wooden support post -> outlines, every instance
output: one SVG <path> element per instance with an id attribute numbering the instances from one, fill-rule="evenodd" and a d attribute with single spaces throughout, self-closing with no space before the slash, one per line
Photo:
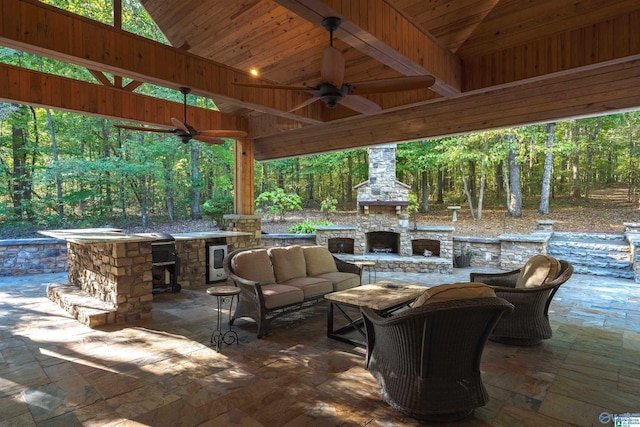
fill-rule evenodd
<path id="1" fill-rule="evenodd" d="M 235 213 L 239 215 L 253 215 L 255 211 L 254 200 L 254 145 L 252 140 L 248 139 L 237 139 L 235 143 L 235 166 L 234 183 L 235 195 L 234 199 L 235 207 Z"/>

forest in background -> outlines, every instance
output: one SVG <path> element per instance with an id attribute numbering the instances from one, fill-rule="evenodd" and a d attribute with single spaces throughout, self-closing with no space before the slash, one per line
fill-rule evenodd
<path id="1" fill-rule="evenodd" d="M 212 146 L 194 141 L 184 145 L 176 137 L 114 128 L 115 121 L 30 106 L 0 103 L 0 166 L 3 178 L 0 182 L 0 236 L 17 237 L 33 229 L 136 224 L 145 227 L 155 223 L 185 219 L 200 219 L 204 214 L 216 219 L 233 210 L 233 156 L 231 139 L 221 146 Z M 640 112 L 617 114 L 442 138 L 400 143 L 397 152 L 397 179 L 411 186 L 416 210 L 428 213 L 430 203 L 464 205 L 474 217 L 480 218 L 484 206 L 503 206 L 509 216 L 518 217 L 524 203 L 534 204 L 542 215 L 553 209 L 553 200 L 570 198 L 578 203 L 587 203 L 593 189 L 623 184 L 628 188 L 628 199 L 637 206 L 640 175 L 638 137 Z M 300 207 L 319 209 L 328 205 L 345 210 L 355 210 L 355 185 L 368 179 L 367 153 L 364 149 L 256 163 L 255 194 L 259 200 L 268 199 L 259 195 L 281 193 L 298 196 Z M 88 70 L 23 52 L 0 47 L 1 62 L 100 84 Z M 128 0 L 123 5 L 123 28 L 165 43 L 164 38 L 136 0 Z M 90 2 L 50 0 L 49 3 L 106 23 L 111 19 L 111 1 Z M 181 101 L 181 93 L 143 83 L 135 92 Z M 202 107 L 216 109 L 211 100 L 190 95 L 189 102 Z M 269 206 L 258 203 L 260 209 L 269 210 Z"/>

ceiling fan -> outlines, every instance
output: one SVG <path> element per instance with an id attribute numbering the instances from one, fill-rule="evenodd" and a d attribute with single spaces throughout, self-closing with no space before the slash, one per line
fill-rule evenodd
<path id="1" fill-rule="evenodd" d="M 431 76 L 413 76 L 349 83 L 344 83 L 345 62 L 341 51 L 333 46 L 333 32 L 338 29 L 341 23 L 341 19 L 337 17 L 323 18 L 322 25 L 330 34 L 330 45 L 324 48 L 321 65 L 321 82 L 315 86 L 305 86 L 245 83 L 235 82 L 234 85 L 261 88 L 303 91 L 311 91 L 314 97 L 293 108 L 290 112 L 308 105 L 320 99 L 330 108 L 334 108 L 339 104 L 363 114 L 372 114 L 381 110 L 380 106 L 372 101 L 359 95 L 421 89 L 427 89 L 435 83 L 435 78 Z"/>
<path id="2" fill-rule="evenodd" d="M 184 116 L 184 122 L 172 117 L 171 119 L 174 129 L 157 128 L 141 127 L 143 126 L 114 125 L 114 127 L 126 129 L 152 132 L 167 133 L 172 133 L 179 137 L 183 143 L 187 143 L 192 139 L 211 144 L 224 144 L 223 138 L 242 138 L 247 136 L 247 132 L 236 130 L 204 130 L 200 131 L 187 124 L 186 116 L 187 106 L 187 96 L 192 90 L 186 87 L 180 87 L 179 90 L 183 94 Z"/>

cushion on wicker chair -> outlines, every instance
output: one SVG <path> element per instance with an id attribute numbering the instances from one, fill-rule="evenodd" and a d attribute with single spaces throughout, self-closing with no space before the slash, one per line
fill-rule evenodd
<path id="1" fill-rule="evenodd" d="M 421 295 L 416 300 L 411 307 L 413 308 L 432 303 L 460 299 L 482 298 L 495 297 L 495 293 L 492 288 L 484 284 L 477 282 L 463 282 L 459 283 L 449 284 L 435 286 L 428 289 Z"/>
<path id="2" fill-rule="evenodd" d="M 239 276 L 258 283 L 262 285 L 271 284 L 276 282 L 270 258 L 266 249 L 256 249 L 240 253 L 232 259 L 231 263 L 234 272 Z"/>
<path id="3" fill-rule="evenodd" d="M 338 272 L 335 262 L 331 253 L 326 248 L 319 246 L 304 246 L 302 248 L 306 264 L 306 271 L 308 276 L 318 276 L 322 274 Z"/>
<path id="4" fill-rule="evenodd" d="M 547 282 L 556 278 L 561 269 L 559 261 L 555 258 L 544 255 L 533 255 L 522 268 L 516 282 L 516 288 L 532 288 L 540 286 Z"/>
<path id="5" fill-rule="evenodd" d="M 291 246 L 287 247 L 274 247 L 267 249 L 271 259 L 277 283 L 283 283 L 293 278 L 306 277 L 306 264 L 302 247 L 298 246 Z"/>

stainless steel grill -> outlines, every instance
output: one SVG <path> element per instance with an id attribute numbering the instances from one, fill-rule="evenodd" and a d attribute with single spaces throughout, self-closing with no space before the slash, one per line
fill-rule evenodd
<path id="1" fill-rule="evenodd" d="M 179 292 L 182 286 L 177 283 L 177 277 L 179 273 L 180 263 L 180 259 L 177 253 L 175 242 L 175 238 L 171 235 L 166 233 L 151 233 L 146 235 L 157 239 L 151 243 L 152 249 L 153 292 L 156 293 L 169 291 L 174 292 Z"/>

